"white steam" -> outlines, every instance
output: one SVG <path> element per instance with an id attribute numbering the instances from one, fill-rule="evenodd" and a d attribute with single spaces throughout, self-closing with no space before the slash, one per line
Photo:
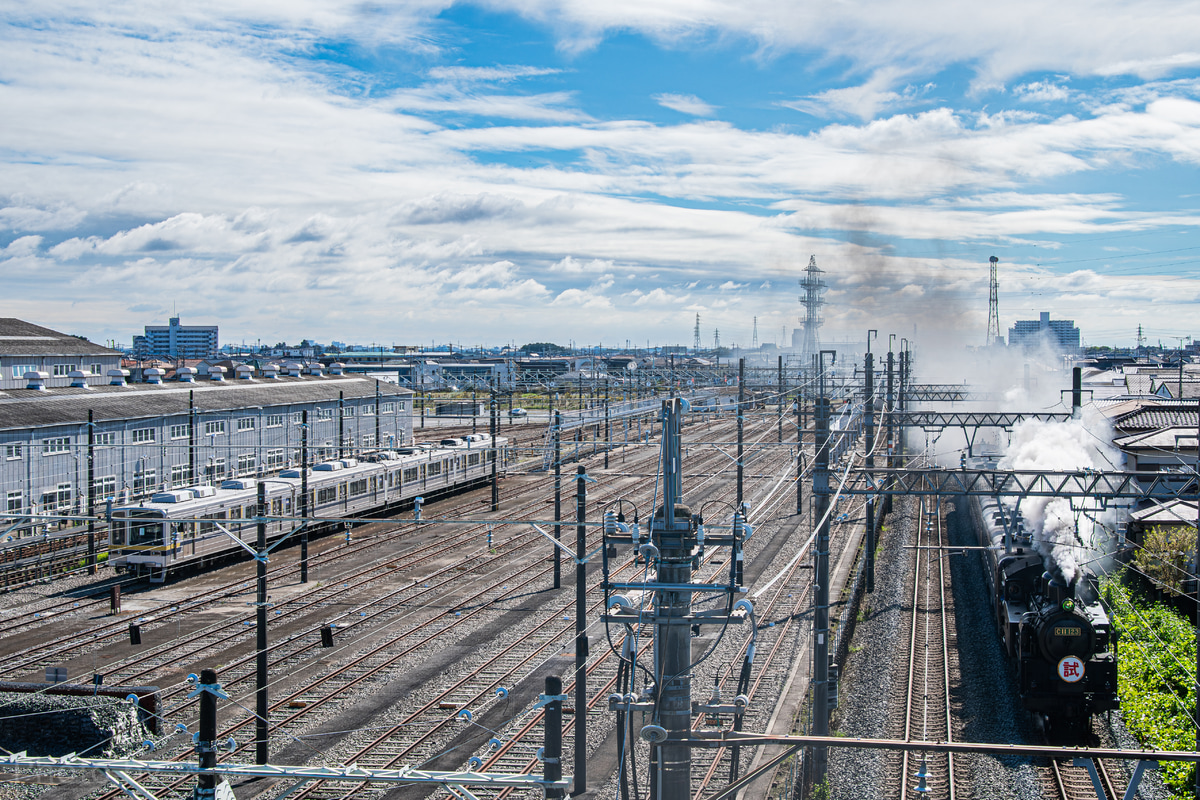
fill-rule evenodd
<path id="1" fill-rule="evenodd" d="M 1105 470 L 1121 469 L 1123 455 L 1111 445 L 1112 430 L 1107 417 L 1091 409 L 1085 409 L 1082 417 L 1062 422 L 1024 421 L 1014 427 L 1010 443 L 999 465 L 1000 469 L 1021 469 L 1070 471 L 1085 468 Z M 1104 543 L 1107 538 L 1097 524 L 1114 522 L 1117 511 L 1083 513 L 1072 508 L 1072 498 L 1029 497 L 1021 501 L 1021 510 L 1037 551 L 1042 554 L 1048 568 L 1055 564 L 1069 583 L 1077 577 L 1080 565 L 1105 555 Z M 1085 498 L 1075 498 L 1076 509 L 1085 502 Z"/>

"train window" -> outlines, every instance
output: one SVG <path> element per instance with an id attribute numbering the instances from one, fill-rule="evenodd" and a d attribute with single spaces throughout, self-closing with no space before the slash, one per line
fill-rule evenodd
<path id="1" fill-rule="evenodd" d="M 431 477 L 440 475 L 442 471 L 442 462 L 431 462 L 427 467 L 427 476 Z"/>
<path id="2" fill-rule="evenodd" d="M 270 512 L 272 516 L 282 516 L 282 498 L 275 498 L 270 501 Z"/>
<path id="3" fill-rule="evenodd" d="M 480 463 L 481 458 L 479 453 L 473 453 L 468 455 L 468 459 L 467 462 L 469 466 L 476 465 Z"/>
<path id="4" fill-rule="evenodd" d="M 151 546 L 157 544 L 162 544 L 163 534 L 163 525 L 161 519 L 156 520 L 131 520 L 129 528 L 129 539 L 128 544 L 132 546 Z"/>
<path id="5" fill-rule="evenodd" d="M 343 482 L 338 485 L 339 495 L 339 499 L 345 500 L 347 496 L 347 483 Z"/>
<path id="6" fill-rule="evenodd" d="M 411 467 L 403 470 L 403 480 L 406 482 L 418 480 L 418 467 Z"/>
<path id="7" fill-rule="evenodd" d="M 337 487 L 319 488 L 316 493 L 316 503 L 320 506 L 335 502 L 337 499 Z"/>
<path id="8" fill-rule="evenodd" d="M 240 507 L 235 507 L 230 510 L 229 515 L 230 519 L 241 519 L 243 515 L 242 508 Z"/>
<path id="9" fill-rule="evenodd" d="M 190 522 L 180 522 L 178 527 L 181 537 L 186 538 L 194 538 L 195 530 L 194 524 Z"/>
<path id="10" fill-rule="evenodd" d="M 355 496 L 367 493 L 367 480 L 364 478 L 360 480 L 352 481 L 349 485 L 349 492 L 351 496 Z"/>

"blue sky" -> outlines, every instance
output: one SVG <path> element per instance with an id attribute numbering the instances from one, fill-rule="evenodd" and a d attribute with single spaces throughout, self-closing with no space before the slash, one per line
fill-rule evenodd
<path id="1" fill-rule="evenodd" d="M 787 341 L 798 321 L 797 278 L 812 254 L 829 275 L 826 338 L 859 337 L 868 326 L 934 343 L 983 343 L 986 325 L 988 257 L 1000 258 L 1002 325 L 1043 312 L 1077 320 L 1086 342 L 1130 345 L 1140 323 L 1152 341 L 1192 335 L 1200 285 L 1200 4 L 1193 2 L 1014 2 L 982 10 L 946 0 L 818 4 L 717 0 L 414 2 L 96 3 L 50 0 L 0 6 L 0 278 L 0 312 L 101 340 L 123 340 L 176 311 L 186 322 L 221 325 L 223 340 L 497 343 L 535 341 L 690 343 L 696 313 L 706 342 L 749 344 L 756 316 L 760 341 Z"/>

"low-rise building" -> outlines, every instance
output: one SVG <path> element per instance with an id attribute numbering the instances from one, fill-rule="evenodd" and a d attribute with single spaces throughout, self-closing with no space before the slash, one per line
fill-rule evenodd
<path id="1" fill-rule="evenodd" d="M 105 383 L 108 369 L 120 368 L 121 353 L 77 337 L 14 318 L 0 318 L 0 390 L 25 387 L 27 372 L 45 373 L 46 385 L 50 387 L 69 386 L 73 380 L 71 372 L 85 373 L 81 378 L 89 384 Z"/>
<path id="2" fill-rule="evenodd" d="M 112 497 L 118 503 L 135 501 L 161 490 L 220 481 L 225 478 L 266 476 L 301 463 L 302 419 L 307 411 L 309 462 L 407 444 L 412 438 L 411 391 L 360 376 L 319 374 L 320 368 L 275 371 L 268 364 L 260 374 L 246 368 L 232 375 L 213 369 L 208 380 L 197 380 L 193 370 L 181 368 L 178 380 L 163 382 L 158 370 L 146 370 L 148 383 L 127 384 L 120 370 L 115 369 L 111 386 L 23 388 L 0 391 L 0 478 L 5 512 L 12 514 L 83 512 L 87 508 L 89 472 L 98 503 Z"/>

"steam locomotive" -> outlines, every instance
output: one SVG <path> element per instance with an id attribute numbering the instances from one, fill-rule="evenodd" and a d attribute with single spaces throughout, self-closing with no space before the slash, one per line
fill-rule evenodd
<path id="1" fill-rule="evenodd" d="M 970 504 L 975 529 L 983 548 L 991 581 L 990 594 L 995 620 L 1007 657 L 1016 669 L 1022 706 L 1040 716 L 1050 729 L 1065 734 L 1085 731 L 1092 715 L 1118 708 L 1116 639 L 1106 611 L 1100 601 L 1097 577 L 1083 566 L 1071 580 L 1055 565 L 1047 566 L 1047 560 L 1038 552 L 1019 512 L 1003 506 L 994 498 L 972 496 Z"/>

